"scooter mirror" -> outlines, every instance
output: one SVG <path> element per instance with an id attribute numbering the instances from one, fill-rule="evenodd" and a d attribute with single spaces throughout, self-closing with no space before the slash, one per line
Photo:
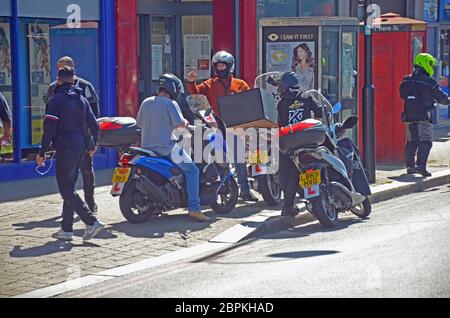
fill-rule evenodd
<path id="1" fill-rule="evenodd" d="M 342 107 L 341 103 L 336 103 L 333 107 L 332 109 L 332 113 L 335 114 L 339 113 L 342 109 Z"/>
<path id="2" fill-rule="evenodd" d="M 358 121 L 358 117 L 356 116 L 350 116 L 343 122 L 342 127 L 345 131 L 347 129 L 351 129 L 353 128 L 357 125 Z"/>
<path id="3" fill-rule="evenodd" d="M 202 111 L 210 109 L 210 106 L 206 96 L 199 94 L 194 94 L 196 95 L 191 95 L 186 97 L 186 101 L 188 104 L 191 110 L 194 114 L 199 113 L 197 112 Z"/>

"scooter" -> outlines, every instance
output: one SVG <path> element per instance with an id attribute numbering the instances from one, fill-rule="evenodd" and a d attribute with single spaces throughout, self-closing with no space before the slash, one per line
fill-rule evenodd
<path id="1" fill-rule="evenodd" d="M 131 223 L 144 223 L 152 216 L 156 216 L 165 211 L 187 207 L 187 195 L 185 177 L 180 168 L 168 158 L 162 157 L 148 149 L 130 146 L 136 138 L 132 137 L 137 129 L 134 118 L 101 118 L 100 123 L 100 135 L 99 144 L 120 149 L 124 151 L 114 172 L 112 179 L 113 183 L 111 194 L 119 197 L 120 210 L 124 217 Z M 201 205 L 208 205 L 217 213 L 230 213 L 234 208 L 238 199 L 238 186 L 227 163 L 216 163 L 210 155 L 207 161 L 197 164 L 200 171 L 200 195 Z M 207 130 L 208 138 L 204 143 L 217 146 L 217 143 L 213 143 L 217 132 L 217 126 L 224 128 L 224 124 L 219 117 L 213 114 L 205 96 L 194 96 L 188 96 L 188 103 L 195 115 L 202 121 L 201 128 L 203 133 Z M 192 132 L 198 128 L 190 126 L 188 130 Z"/>
<path id="2" fill-rule="evenodd" d="M 371 193 L 369 183 L 362 164 L 357 146 L 348 138 L 341 138 L 346 130 L 354 128 L 359 120 L 356 116 L 349 117 L 342 123 L 333 123 L 333 115 L 339 113 L 342 107 L 339 103 L 334 106 L 318 91 L 312 90 L 305 93 L 312 95 L 322 104 L 323 116 L 322 121 L 310 119 L 279 129 L 279 144 L 281 152 L 290 156 L 300 172 L 300 190 L 308 211 L 315 216 L 324 227 L 329 228 L 338 225 L 338 213 L 349 210 L 360 218 L 367 218 L 371 212 L 371 204 L 368 197 Z M 331 108 L 331 113 L 327 110 Z"/>
<path id="3" fill-rule="evenodd" d="M 281 200 L 282 192 L 278 170 L 273 168 L 278 166 L 277 158 L 271 154 L 271 144 L 272 140 L 276 135 L 276 130 L 266 131 L 265 135 L 259 135 L 258 138 L 263 137 L 258 142 L 259 147 L 250 151 L 247 160 L 248 166 L 248 175 L 251 187 L 254 190 L 261 194 L 265 203 L 269 206 L 275 206 L 279 204 Z M 275 100 L 279 97 L 273 92 L 273 88 L 268 87 L 267 84 L 266 78 L 274 74 L 276 72 L 271 72 L 262 74 L 255 78 L 254 87 L 268 90 L 272 92 Z"/>

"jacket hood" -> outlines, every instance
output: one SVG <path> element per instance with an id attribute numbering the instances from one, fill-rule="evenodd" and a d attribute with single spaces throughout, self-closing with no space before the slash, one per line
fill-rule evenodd
<path id="1" fill-rule="evenodd" d="M 82 89 L 71 84 L 67 83 L 62 85 L 57 86 L 55 90 L 55 94 L 61 92 L 68 96 L 72 98 L 77 98 L 82 95 Z"/>

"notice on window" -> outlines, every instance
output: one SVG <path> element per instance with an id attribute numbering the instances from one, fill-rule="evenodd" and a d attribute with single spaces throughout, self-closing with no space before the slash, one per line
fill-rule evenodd
<path id="1" fill-rule="evenodd" d="M 0 23 L 0 90 L 5 97 L 7 101 L 12 115 L 12 82 L 11 73 L 12 69 L 11 62 L 11 46 L 10 31 L 10 27 L 9 23 Z M 12 135 L 11 138 L 11 144 L 3 145 L 0 150 L 0 154 L 10 154 L 13 152 L 12 145 Z M 4 135 L 2 123 L 0 120 L 0 136 Z"/>
<path id="2" fill-rule="evenodd" d="M 198 79 L 202 80 L 207 79 L 211 77 L 211 36 L 208 34 L 185 34 L 184 37 L 184 78 L 187 79 L 187 75 L 194 67 L 198 76 Z"/>
<path id="3" fill-rule="evenodd" d="M 163 73 L 163 45 L 152 45 L 152 80 L 159 80 L 160 77 Z"/>
<path id="4" fill-rule="evenodd" d="M 50 43 L 49 26 L 48 24 L 28 24 L 29 48 L 30 74 L 31 88 L 30 86 L 31 100 L 31 144 L 40 144 L 43 132 L 43 120 L 45 113 L 45 106 L 44 97 L 47 92 L 49 84 L 51 83 Z"/>

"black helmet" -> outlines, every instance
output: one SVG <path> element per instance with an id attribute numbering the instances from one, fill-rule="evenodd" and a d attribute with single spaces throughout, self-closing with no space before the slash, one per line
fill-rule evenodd
<path id="1" fill-rule="evenodd" d="M 159 78 L 158 91 L 163 90 L 169 94 L 171 98 L 171 99 L 175 100 L 179 94 L 180 93 L 184 93 L 184 87 L 182 82 L 179 78 L 172 74 L 168 73 L 164 74 Z"/>
<path id="2" fill-rule="evenodd" d="M 295 72 L 286 72 L 280 74 L 273 77 L 269 77 L 267 81 L 268 83 L 277 87 L 277 90 L 280 95 L 287 91 L 289 88 L 298 89 L 299 82 Z"/>
<path id="3" fill-rule="evenodd" d="M 235 64 L 235 60 L 233 56 L 229 53 L 225 51 L 217 51 L 219 52 L 215 53 L 212 59 L 213 70 L 215 74 L 221 78 L 225 78 L 229 76 L 230 74 L 234 72 Z M 227 67 L 226 69 L 222 71 L 218 71 L 216 67 L 218 63 L 222 63 L 226 65 Z"/>

